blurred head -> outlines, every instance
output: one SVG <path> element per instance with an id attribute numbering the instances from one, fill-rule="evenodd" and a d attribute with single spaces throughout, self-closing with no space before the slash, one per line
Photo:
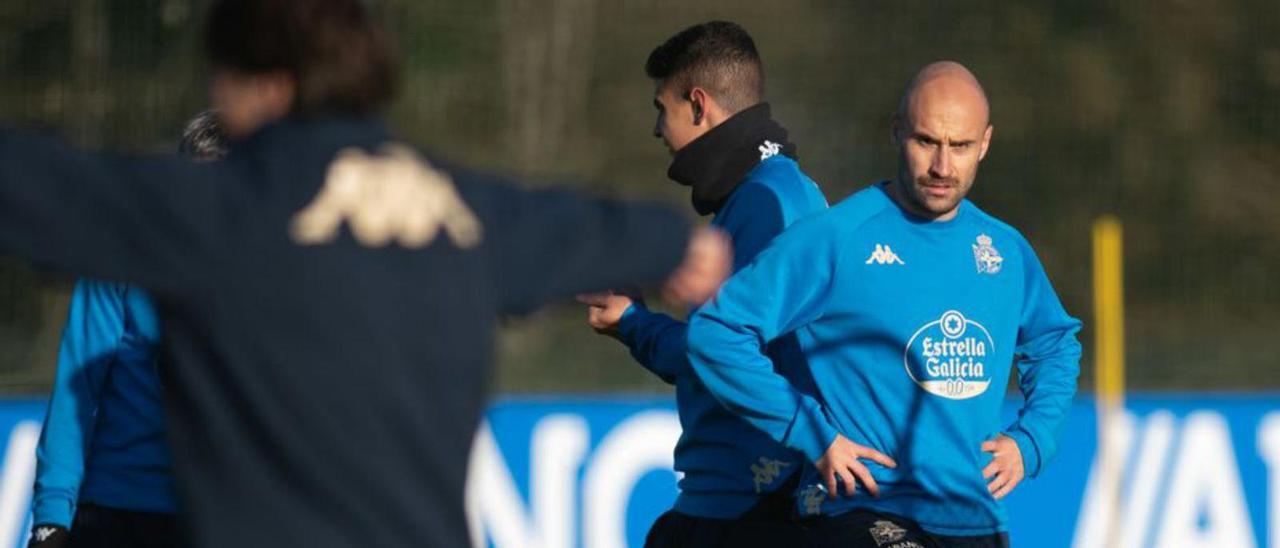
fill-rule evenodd
<path id="1" fill-rule="evenodd" d="M 204 162 L 218 160 L 227 154 L 229 147 L 228 139 L 221 123 L 217 112 L 211 110 L 200 113 L 190 120 L 185 127 L 179 144 L 178 151 L 180 155 L 198 162 Z"/>
<path id="2" fill-rule="evenodd" d="M 892 138 L 899 151 L 899 174 L 891 189 L 898 203 L 914 214 L 929 219 L 947 220 L 953 217 L 959 204 L 973 186 L 980 161 L 986 156 L 993 129 L 989 122 L 989 108 L 985 93 L 975 76 L 960 64 L 943 60 L 924 67 L 908 85 L 892 123 Z"/>
<path id="3" fill-rule="evenodd" d="M 763 74 L 761 62 L 753 41 L 746 31 L 736 24 L 722 21 L 713 21 L 690 27 L 670 38 L 651 53 L 645 67 L 646 73 L 656 83 L 654 104 L 658 111 L 654 132 L 655 137 L 662 138 L 670 150 L 674 153 L 736 113 L 761 102 L 763 94 Z"/>
<path id="4" fill-rule="evenodd" d="M 205 47 L 212 71 L 210 96 L 231 138 L 242 138 L 267 123 L 289 115 L 308 116 L 339 114 L 365 115 L 377 111 L 392 100 L 397 77 L 396 60 L 388 37 L 361 0 L 215 0 L 207 22 Z"/>

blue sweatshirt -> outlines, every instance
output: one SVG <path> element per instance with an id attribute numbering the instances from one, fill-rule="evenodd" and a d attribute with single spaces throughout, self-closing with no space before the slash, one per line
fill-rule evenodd
<path id="1" fill-rule="evenodd" d="M 160 383 L 156 372 L 156 348 L 159 343 L 159 324 L 152 305 L 143 290 L 119 284 L 82 280 L 75 287 L 59 352 L 55 382 L 38 447 L 33 523 L 70 527 L 78 500 L 113 508 L 153 512 L 174 512 L 176 507 L 165 429 Z"/>
<path id="2" fill-rule="evenodd" d="M 675 510 L 689 515 L 712 518 L 740 517 L 756 503 L 760 494 L 773 491 L 802 466 L 803 457 L 785 448 L 720 405 L 692 371 L 687 358 L 686 323 L 635 305 L 624 314 L 619 326 L 621 338 L 637 361 L 676 388 L 677 407 L 683 431 L 674 453 L 674 469 L 683 474 Z M 801 171 L 795 160 L 778 154 L 756 165 L 716 213 L 712 223 L 726 231 L 733 238 L 735 271 L 751 261 L 774 237 L 799 218 L 828 207 L 819 187 Z M 791 375 L 800 370 L 785 358 L 788 348 L 794 348 L 794 342 L 780 341 L 769 352 L 782 373 L 802 385 L 803 381 Z"/>
<path id="3" fill-rule="evenodd" d="M 1028 242 L 1016 231 L 964 200 L 952 221 L 928 222 L 908 215 L 889 197 L 883 183 L 860 192 L 827 211 L 796 224 L 723 286 L 718 296 L 690 319 L 689 338 L 691 364 L 713 395 L 775 439 L 817 461 L 838 433 L 895 458 L 896 470 L 865 461 L 881 490 L 877 499 L 860 492 L 828 500 L 813 472 L 804 480 L 799 502 L 801 514 L 838 514 L 859 507 L 907 516 L 932 533 L 947 535 L 982 535 L 1006 530 L 1006 511 L 988 492 L 981 471 L 991 458 L 979 445 L 1003 432 L 1020 448 L 1028 477 L 1036 476 L 1057 451 L 1059 435 L 1076 388 L 1080 347 L 1075 337 L 1081 323 L 1066 314 Z M 800 393 L 772 369 L 764 344 L 786 334 L 795 334 L 807 360 L 821 400 Z M 1001 425 L 999 412 L 1013 364 L 1025 402 L 1015 422 Z"/>

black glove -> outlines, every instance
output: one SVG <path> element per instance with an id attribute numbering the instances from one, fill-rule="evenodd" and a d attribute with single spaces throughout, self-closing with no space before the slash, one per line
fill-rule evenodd
<path id="1" fill-rule="evenodd" d="M 27 548 L 61 548 L 66 544 L 69 537 L 69 532 L 67 528 L 58 525 L 46 524 L 41 524 L 33 527 Z"/>

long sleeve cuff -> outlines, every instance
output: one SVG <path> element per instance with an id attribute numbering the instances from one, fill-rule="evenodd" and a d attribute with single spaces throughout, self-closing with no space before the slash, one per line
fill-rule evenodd
<path id="1" fill-rule="evenodd" d="M 800 451 L 812 462 L 816 463 L 825 453 L 827 449 L 834 441 L 838 433 L 826 418 L 820 406 L 813 400 L 805 398 L 802 402 L 791 427 L 782 442 L 785 445 Z"/>
<path id="2" fill-rule="evenodd" d="M 1018 447 L 1022 457 L 1025 471 L 1027 477 L 1032 478 L 1036 477 L 1040 471 L 1041 465 L 1041 460 L 1038 448 L 1031 436 L 1023 430 L 1014 426 L 1002 433 L 1014 440 Z"/>
<path id="3" fill-rule="evenodd" d="M 47 498 L 34 503 L 32 523 L 36 525 L 55 525 L 70 529 L 75 505 L 71 500 L 60 498 Z"/>
<path id="4" fill-rule="evenodd" d="M 618 326 L 618 331 L 621 341 L 629 347 L 633 346 L 635 342 L 635 331 L 641 316 L 649 312 L 641 306 L 637 302 L 633 302 L 624 312 L 620 318 Z"/>

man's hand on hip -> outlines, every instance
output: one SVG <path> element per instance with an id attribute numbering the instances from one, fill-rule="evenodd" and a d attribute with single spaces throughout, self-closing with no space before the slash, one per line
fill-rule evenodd
<path id="1" fill-rule="evenodd" d="M 981 445 L 981 451 L 991 453 L 993 457 L 992 461 L 983 469 L 983 477 L 989 480 L 988 489 L 995 499 L 1001 499 L 1014 489 L 1024 477 L 1024 466 L 1021 453 L 1016 443 L 1012 438 L 1002 434 L 992 440 L 984 441 Z"/>
<path id="2" fill-rule="evenodd" d="M 871 448 L 856 444 L 838 433 L 836 438 L 827 449 L 823 456 L 815 465 L 822 476 L 831 498 L 835 498 L 837 491 L 837 477 L 845 487 L 845 495 L 852 496 L 856 491 L 855 478 L 862 483 L 867 491 L 873 496 L 879 496 L 879 489 L 867 467 L 858 460 L 862 458 L 868 459 L 890 468 L 896 468 L 896 462 L 891 458 Z"/>

